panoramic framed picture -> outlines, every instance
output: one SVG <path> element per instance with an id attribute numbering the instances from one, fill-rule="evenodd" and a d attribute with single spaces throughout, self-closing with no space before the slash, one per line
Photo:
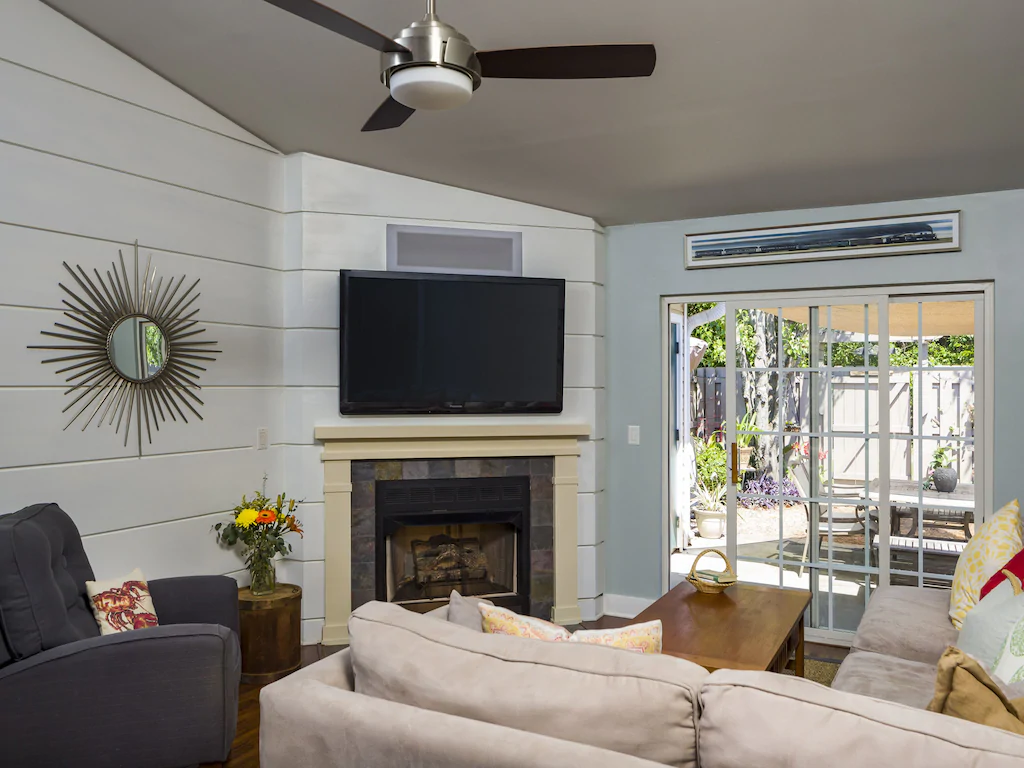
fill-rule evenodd
<path id="1" fill-rule="evenodd" d="M 853 258 L 956 251 L 960 250 L 960 211 L 945 212 L 750 230 L 685 235 L 685 268 L 722 267 L 798 261 Z"/>

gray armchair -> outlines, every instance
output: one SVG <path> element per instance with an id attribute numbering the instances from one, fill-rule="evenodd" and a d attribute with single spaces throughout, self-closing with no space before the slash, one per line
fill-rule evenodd
<path id="1" fill-rule="evenodd" d="M 75 524 L 56 504 L 39 504 L 0 518 L 0 763 L 6 768 L 75 766 L 79 768 L 176 768 L 227 759 L 236 728 L 240 663 L 236 582 L 226 576 L 210 576 L 149 580 L 149 585 L 160 626 L 101 636 L 88 604 L 84 583 L 94 577 Z"/>

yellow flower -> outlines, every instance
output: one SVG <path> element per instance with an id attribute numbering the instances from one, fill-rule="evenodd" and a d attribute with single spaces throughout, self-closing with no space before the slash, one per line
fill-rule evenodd
<path id="1" fill-rule="evenodd" d="M 243 528 L 247 528 L 254 524 L 258 514 L 257 510 L 250 508 L 245 508 L 238 513 L 235 520 L 235 524 Z"/>

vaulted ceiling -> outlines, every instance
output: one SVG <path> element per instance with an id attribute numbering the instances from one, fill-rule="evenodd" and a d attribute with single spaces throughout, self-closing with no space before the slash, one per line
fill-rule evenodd
<path id="1" fill-rule="evenodd" d="M 304 151 L 592 216 L 607 225 L 756 211 L 848 204 L 1024 187 L 1024 2 L 1018 0 L 814 0 L 438 0 L 438 12 L 481 49 L 614 42 L 654 42 L 659 49 L 658 69 L 650 80 L 551 82 L 487 80 L 468 106 L 452 112 L 418 113 L 401 129 L 363 135 L 359 128 L 385 96 L 376 53 L 257 0 L 46 0 L 54 7 L 284 152 Z M 377 30 L 393 35 L 424 12 L 421 0 L 324 0 Z"/>

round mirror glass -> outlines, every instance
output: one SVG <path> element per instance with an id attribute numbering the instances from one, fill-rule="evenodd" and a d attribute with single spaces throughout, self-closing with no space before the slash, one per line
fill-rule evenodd
<path id="1" fill-rule="evenodd" d="M 147 381 L 157 376 L 165 366 L 167 358 L 167 347 L 165 338 L 159 326 L 148 317 L 140 316 L 130 316 L 122 319 L 113 327 L 108 344 L 108 355 L 111 363 L 120 375 L 127 379 L 138 382 Z"/>

